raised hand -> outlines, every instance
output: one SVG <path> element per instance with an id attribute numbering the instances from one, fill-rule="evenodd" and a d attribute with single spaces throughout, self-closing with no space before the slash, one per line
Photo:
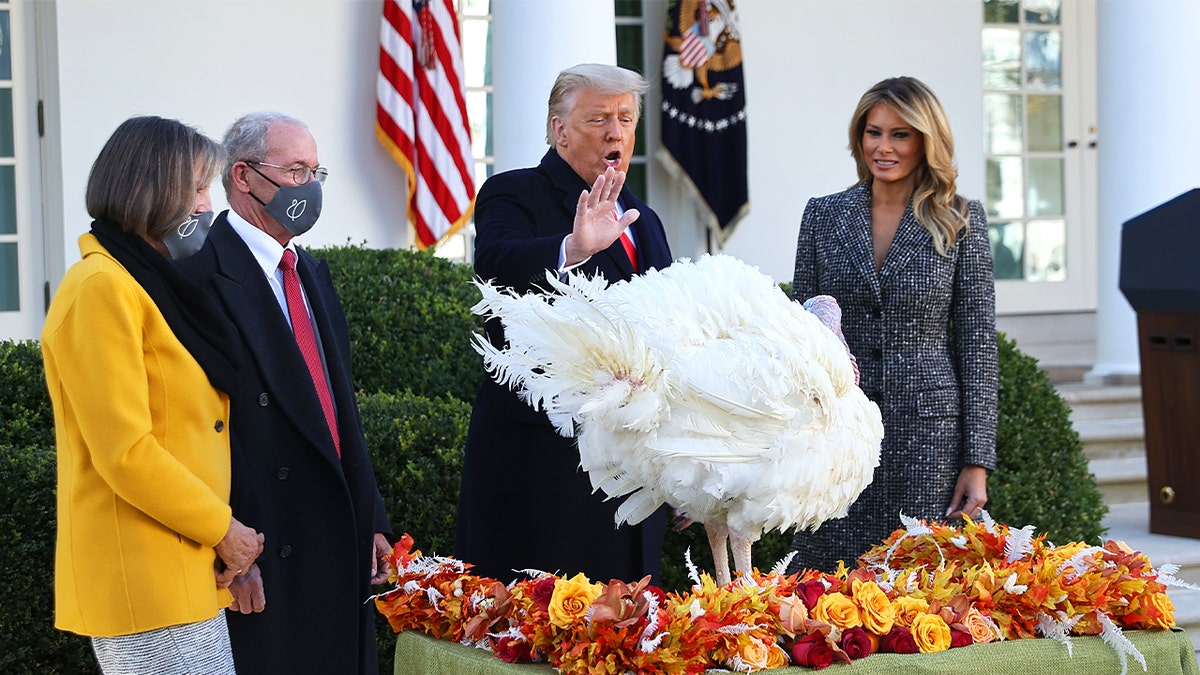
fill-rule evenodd
<path id="1" fill-rule="evenodd" d="M 578 200 L 572 232 L 566 240 L 566 266 L 574 265 L 609 247 L 629 225 L 636 221 L 640 214 L 636 209 L 629 209 L 618 219 L 614 217 L 618 198 L 626 178 L 626 173 L 610 167 L 598 177 L 590 190 L 583 191 Z"/>

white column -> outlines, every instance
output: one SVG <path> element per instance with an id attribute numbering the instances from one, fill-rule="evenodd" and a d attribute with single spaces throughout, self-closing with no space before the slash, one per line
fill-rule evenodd
<path id="1" fill-rule="evenodd" d="M 1200 162 L 1196 161 L 1195 129 L 1200 117 L 1200 42 L 1193 33 L 1200 24 L 1200 3 L 1190 0 L 1100 0 L 1097 11 L 1098 35 L 1098 294 L 1096 363 L 1085 379 L 1096 382 L 1136 375 L 1140 371 L 1135 313 L 1118 289 L 1121 227 L 1125 221 L 1200 184 Z"/>
<path id="2" fill-rule="evenodd" d="M 496 171 L 537 165 L 548 146 L 546 139 L 547 102 L 552 85 L 559 72 L 568 67 L 581 63 L 616 64 L 614 3 L 555 0 L 501 0 L 492 4 L 492 78 L 495 91 L 493 99 L 493 147 Z"/>

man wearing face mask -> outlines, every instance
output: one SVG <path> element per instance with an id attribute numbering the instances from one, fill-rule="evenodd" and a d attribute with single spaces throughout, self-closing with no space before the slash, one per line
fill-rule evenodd
<path id="1" fill-rule="evenodd" d="M 326 265 L 295 245 L 294 238 L 312 228 L 320 214 L 326 169 L 319 164 L 316 142 L 303 122 L 279 113 L 258 111 L 235 121 L 223 139 L 229 159 L 222 176 L 230 208 L 214 220 L 203 249 L 179 264 L 188 275 L 211 286 L 245 341 L 250 364 L 243 367 L 239 391 L 232 393 L 233 472 L 231 505 L 236 516 L 265 534 L 264 549 L 256 564 L 230 588 L 236 598 L 226 616 L 238 672 L 374 673 L 378 670 L 371 585 L 387 578 L 381 556 L 388 554 L 390 529 L 363 436 L 350 373 L 350 350 L 347 326 Z"/>

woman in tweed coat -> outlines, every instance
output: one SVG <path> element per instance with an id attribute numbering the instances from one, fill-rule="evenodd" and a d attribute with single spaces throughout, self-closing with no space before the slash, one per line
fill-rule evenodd
<path id="1" fill-rule="evenodd" d="M 998 366 L 994 314 L 994 283 L 986 219 L 981 205 L 956 195 L 952 137 L 944 111 L 932 92 L 916 78 L 900 77 L 879 82 L 861 98 L 850 125 L 850 146 L 860 181 L 844 192 L 809 200 L 802 217 L 796 258 L 792 298 L 802 299 L 821 294 L 832 295 L 842 307 L 844 336 L 861 369 L 861 388 L 881 409 L 885 430 L 880 461 L 871 483 L 844 518 L 824 523 L 815 533 L 797 532 L 792 569 L 813 568 L 832 573 L 841 559 L 851 568 L 856 558 L 900 526 L 900 515 L 925 519 L 976 516 L 987 500 L 986 476 L 994 466 Z"/>

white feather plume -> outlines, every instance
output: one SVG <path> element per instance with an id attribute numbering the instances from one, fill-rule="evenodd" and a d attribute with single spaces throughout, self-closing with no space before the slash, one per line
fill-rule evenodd
<path id="1" fill-rule="evenodd" d="M 545 294 L 519 295 L 479 281 L 482 298 L 472 311 L 501 321 L 508 344 L 501 349 L 478 337 L 475 346 L 493 377 L 545 413 L 563 436 L 577 436 L 581 463 L 595 489 L 622 501 L 616 512 L 617 523 L 637 523 L 668 503 L 695 521 L 726 520 L 730 529 L 753 541 L 769 529 L 812 528 L 843 514 L 872 479 L 883 431 L 879 410 L 855 384 L 850 357 L 839 338 L 797 303 L 790 301 L 770 278 L 733 257 L 718 255 L 675 264 L 607 287 L 604 279 L 571 274 L 565 282 L 548 274 Z"/>

